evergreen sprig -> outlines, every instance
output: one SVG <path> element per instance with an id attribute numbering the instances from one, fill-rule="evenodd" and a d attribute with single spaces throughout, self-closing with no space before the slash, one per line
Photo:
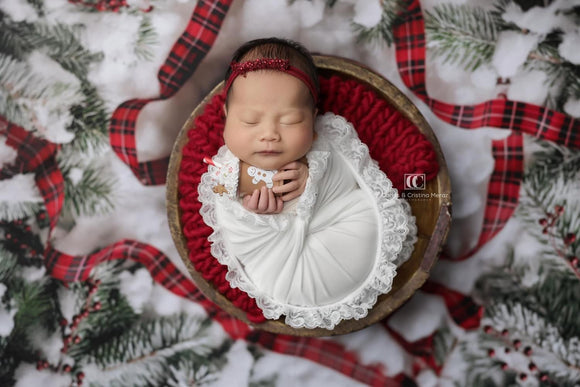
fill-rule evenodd
<path id="1" fill-rule="evenodd" d="M 137 38 L 134 49 L 135 54 L 139 59 L 144 60 L 150 61 L 153 59 L 154 55 L 152 51 L 152 46 L 159 44 L 158 35 L 152 23 L 150 16 L 146 15 L 142 17 L 137 33 Z"/>
<path id="2" fill-rule="evenodd" d="M 77 216 L 82 214 L 89 216 L 106 213 L 112 210 L 114 206 L 112 197 L 114 182 L 104 171 L 104 169 L 91 165 L 83 166 L 82 177 L 78 182 L 73 182 L 70 177 L 71 170 L 68 165 L 64 165 L 61 169 L 65 178 L 65 191 L 64 208 Z"/>
<path id="3" fill-rule="evenodd" d="M 176 375 L 174 370 L 181 366 L 192 367 L 192 372 L 186 372 L 187 375 L 201 378 L 200 382 L 207 379 L 211 373 L 215 372 L 225 364 L 223 358 L 231 345 L 230 341 L 222 342 L 216 346 L 208 341 L 207 332 L 212 320 L 208 318 L 200 319 L 183 314 L 179 315 L 141 322 L 121 335 L 114 337 L 86 353 L 82 360 L 82 364 L 96 363 L 102 370 L 98 380 L 90 380 L 95 385 L 116 385 L 154 386 L 163 384 L 167 379 L 167 375 Z M 191 380 L 197 384 L 199 380 Z"/>
<path id="4" fill-rule="evenodd" d="M 381 0 L 381 16 L 379 21 L 375 26 L 367 27 L 358 23 L 354 22 L 351 23 L 351 27 L 354 33 L 357 37 L 357 42 L 376 44 L 377 43 L 385 43 L 389 46 L 394 42 L 393 27 L 399 18 L 399 14 L 405 10 L 405 0 Z"/>
<path id="5" fill-rule="evenodd" d="M 463 66 L 466 70 L 473 71 L 483 64 L 490 63 L 493 56 L 499 31 L 505 28 L 505 23 L 496 12 L 463 4 L 458 5 L 452 4 L 442 4 L 437 6 L 431 11 L 425 11 L 425 28 L 428 46 L 436 57 L 444 57 L 444 63 L 457 63 Z"/>

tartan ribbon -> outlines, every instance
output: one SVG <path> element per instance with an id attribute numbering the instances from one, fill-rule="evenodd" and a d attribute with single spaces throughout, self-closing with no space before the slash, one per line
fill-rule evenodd
<path id="1" fill-rule="evenodd" d="M 192 74 L 213 45 L 232 0 L 199 0 L 194 10 L 191 18 L 185 30 L 173 46 L 166 60 L 158 72 L 158 79 L 160 86 L 160 94 L 159 98 L 139 99 L 133 99 L 122 103 L 113 113 L 109 128 L 109 139 L 111 147 L 120 159 L 129 166 L 136 177 L 145 185 L 156 185 L 165 184 L 169 158 L 167 157 L 145 162 L 138 162 L 136 143 L 136 123 L 141 110 L 150 102 L 169 98 L 175 94 Z"/>
<path id="2" fill-rule="evenodd" d="M 41 194 L 49 220 L 49 224 L 51 229 L 55 227 L 64 202 L 64 178 L 57 164 L 56 157 L 59 146 L 46 140 L 35 137 L 33 134 L 21 127 L 7 121 L 6 118 L 0 115 L 0 133 L 7 137 L 6 144 L 16 150 L 18 156 L 13 166 L 3 169 L 1 174 L 5 179 L 19 173 L 35 173 L 35 182 Z"/>

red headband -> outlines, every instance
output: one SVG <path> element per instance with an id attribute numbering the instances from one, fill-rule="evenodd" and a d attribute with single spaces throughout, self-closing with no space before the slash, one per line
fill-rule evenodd
<path id="1" fill-rule="evenodd" d="M 281 71 L 297 78 L 303 82 L 308 88 L 314 100 L 314 104 L 316 105 L 318 100 L 317 95 L 316 88 L 311 78 L 304 72 L 294 66 L 290 65 L 289 60 L 268 58 L 261 58 L 240 63 L 236 62 L 232 62 L 230 65 L 232 71 L 224 87 L 224 95 L 227 95 L 228 92 L 235 79 L 240 75 L 245 76 L 247 72 L 255 71 L 265 69 Z"/>

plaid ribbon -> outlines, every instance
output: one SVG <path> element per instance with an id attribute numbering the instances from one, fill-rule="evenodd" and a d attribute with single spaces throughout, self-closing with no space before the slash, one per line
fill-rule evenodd
<path id="1" fill-rule="evenodd" d="M 18 156 L 13 166 L 2 169 L 2 177 L 7 178 L 19 173 L 30 173 L 34 172 L 36 184 L 43 198 L 51 229 L 55 227 L 63 205 L 64 199 L 64 178 L 57 164 L 56 157 L 59 146 L 43 139 L 38 138 L 23 128 L 7 121 L 5 117 L 0 116 L 0 133 L 7 137 L 6 144 L 10 146 L 16 150 Z"/>
<path id="2" fill-rule="evenodd" d="M 109 134 L 110 145 L 119 158 L 130 167 L 135 176 L 145 185 L 156 185 L 165 184 L 169 157 L 145 162 L 138 162 L 135 136 L 137 119 L 143 107 L 150 102 L 166 99 L 174 95 L 194 72 L 198 65 L 213 45 L 232 0 L 199 0 L 194 10 L 186 29 L 173 46 L 167 59 L 160 69 L 158 75 L 161 93 L 160 97 L 147 99 L 132 99 L 121 104 L 114 112 L 110 121 Z"/>

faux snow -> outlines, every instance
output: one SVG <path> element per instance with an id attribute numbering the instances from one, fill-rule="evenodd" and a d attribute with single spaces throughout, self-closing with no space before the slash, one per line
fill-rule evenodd
<path id="1" fill-rule="evenodd" d="M 539 39 L 538 35 L 530 34 L 525 34 L 515 31 L 508 30 L 500 33 L 498 38 L 492 60 L 493 65 L 498 73 L 501 77 L 510 77 L 516 74 L 519 68 L 526 60 L 531 50 L 535 48 Z"/>

